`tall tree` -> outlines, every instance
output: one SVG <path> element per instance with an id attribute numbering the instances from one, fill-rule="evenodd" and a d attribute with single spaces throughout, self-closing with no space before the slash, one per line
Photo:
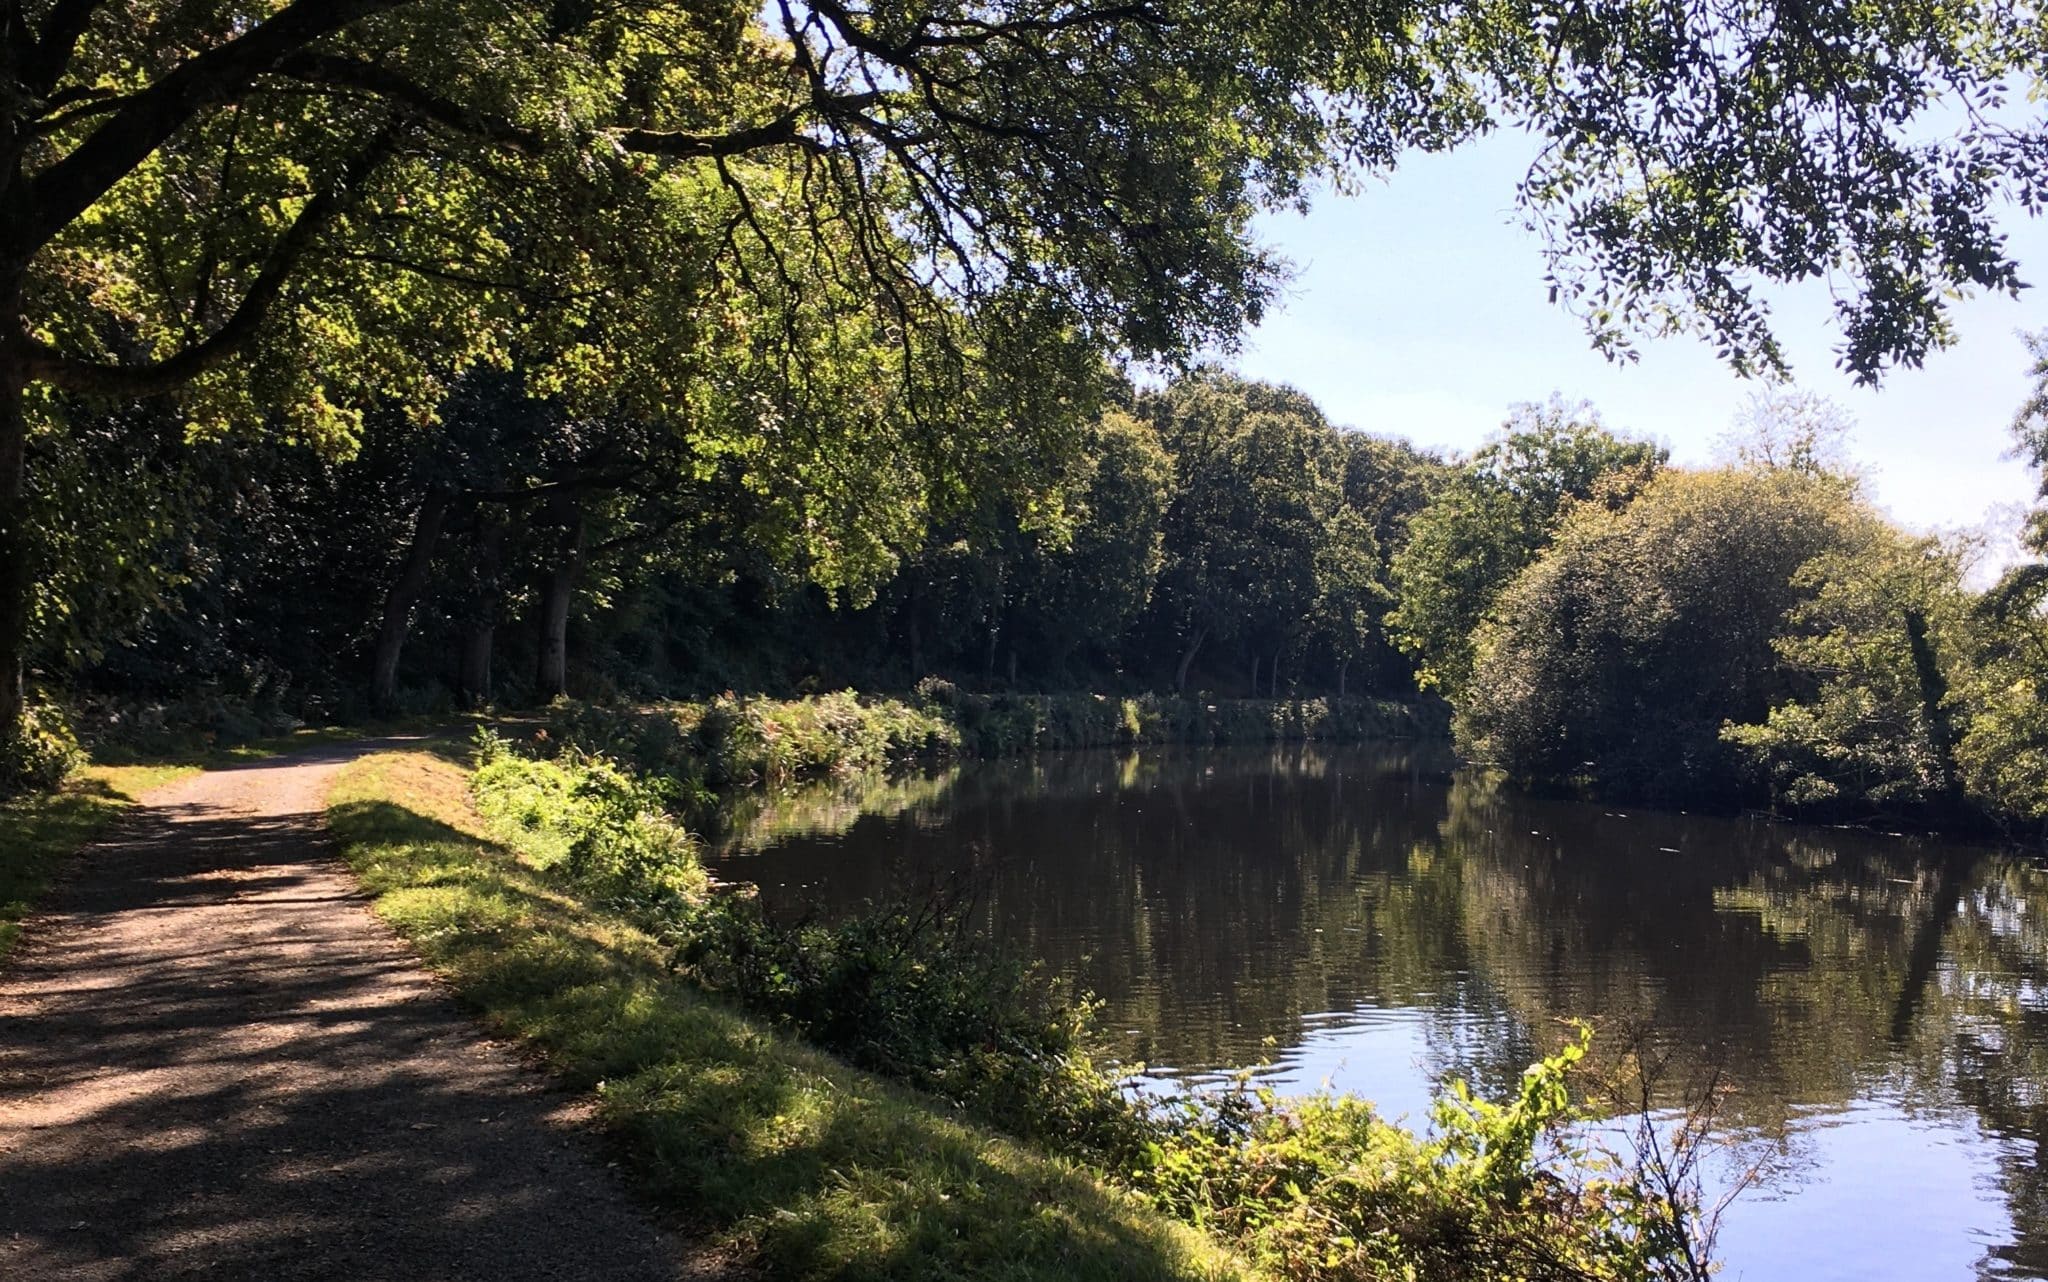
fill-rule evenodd
<path id="1" fill-rule="evenodd" d="M 1323 544 L 1342 498 L 1342 464 L 1336 435 L 1313 402 L 1292 388 L 1254 382 L 1211 371 L 1194 375 L 1146 398 L 1142 406 L 1174 462 L 1174 493 L 1165 518 L 1163 566 L 1154 605 L 1155 629 L 1179 650 L 1174 669 L 1175 688 L 1184 688 L 1194 661 L 1212 641 L 1232 645 L 1254 676 L 1264 670 L 1270 682 L 1277 660 L 1310 621 L 1306 605 L 1315 600 Z"/>
<path id="2" fill-rule="evenodd" d="M 1428 507 L 1408 523 L 1408 540 L 1392 562 L 1398 601 L 1387 622 L 1396 645 L 1416 663 L 1419 683 L 1455 699 L 1470 673 L 1474 655 L 1473 636 L 1502 591 L 1545 549 L 1571 504 L 1589 498 L 1612 475 L 1645 473 L 1661 464 L 1665 452 L 1649 442 L 1618 436 L 1604 428 L 1591 406 L 1554 400 L 1546 405 L 1518 405 L 1499 433 L 1437 490 Z"/>
<path id="3" fill-rule="evenodd" d="M 1915 117 L 1932 97 L 1987 94 L 2041 62 L 2039 23 L 2003 0 L 1872 6 L 1668 4 L 1655 0 L 1433 6 L 1412 2 L 948 0 L 869 8 L 836 1 L 508 5 L 495 0 L 21 0 L 0 10 L 0 736 L 19 722 L 32 564 L 23 486 L 30 433 L 63 431 L 73 398 L 175 392 L 200 431 L 259 425 L 344 448 L 379 397 L 429 417 L 454 371 L 519 355 L 549 394 L 613 397 L 712 450 L 752 450 L 776 476 L 842 475 L 845 494 L 886 473 L 890 444 L 944 460 L 960 422 L 993 432 L 992 402 L 1059 399 L 1098 349 L 1173 357 L 1228 338 L 1271 297 L 1277 266 L 1247 235 L 1260 205 L 1300 201 L 1316 177 L 1385 166 L 1410 147 L 1451 145 L 1496 119 L 1528 124 L 1551 140 L 1523 193 L 1556 234 L 1560 287 L 1610 345 L 1625 325 L 1701 319 L 1736 361 L 1776 363 L 1776 350 L 1737 269 L 1779 278 L 1843 272 L 1848 362 L 1864 374 L 1940 341 L 1944 290 L 2015 283 L 1987 209 L 2002 190 L 2032 195 L 2040 130 L 1979 124 L 1929 145 Z M 968 365 L 1031 372 L 961 394 Z"/>
<path id="4" fill-rule="evenodd" d="M 1122 410 L 1110 410 L 1088 431 L 1065 502 L 1063 538 L 1039 541 L 1018 574 L 1019 601 L 1029 608 L 1033 638 L 1044 646 L 1043 660 L 1057 673 L 1080 646 L 1111 653 L 1149 604 L 1163 561 L 1163 523 L 1171 492 L 1172 464 L 1151 428 Z"/>
<path id="5" fill-rule="evenodd" d="M 1477 662 L 1458 702 L 1458 738 L 1473 754 L 1525 778 L 1562 783 L 1591 782 L 1606 796 L 1669 803 L 1733 800 L 1742 794 L 1736 752 L 1721 734 L 1724 724 L 1761 722 L 1795 687 L 1774 648 L 1816 586 L 1800 572 L 1817 557 L 1848 550 L 1865 538 L 1870 515 L 1857 503 L 1851 481 L 1788 469 L 1732 469 L 1662 472 L 1627 506 L 1580 503 L 1571 509 L 1553 546 L 1515 579 L 1477 639 Z"/>

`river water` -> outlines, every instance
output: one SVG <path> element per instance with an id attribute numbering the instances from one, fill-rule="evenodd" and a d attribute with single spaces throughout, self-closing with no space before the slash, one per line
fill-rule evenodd
<path id="1" fill-rule="evenodd" d="M 1452 1075 L 1496 1093 L 1565 1036 L 1562 1020 L 1592 1019 L 1608 1044 L 1636 1036 L 1662 1059 L 1668 1105 L 1714 1073 L 1727 1089 L 1716 1132 L 1726 1142 L 1709 1179 L 1754 1166 L 1758 1179 L 1725 1212 L 1718 1253 L 1730 1280 L 2048 1278 L 2048 1186 L 2038 1152 L 2048 1111 L 2048 867 L 2021 855 L 1953 843 L 1531 799 L 1390 748 L 1075 753 L 825 784 L 765 798 L 735 817 L 714 868 L 722 878 L 755 881 L 773 912 L 834 914 L 874 899 L 965 885 L 987 932 L 1097 994 L 1117 1052 L 1163 1084 L 1250 1068 L 1285 1089 L 1333 1085 L 1418 1121 L 1435 1084 Z"/>

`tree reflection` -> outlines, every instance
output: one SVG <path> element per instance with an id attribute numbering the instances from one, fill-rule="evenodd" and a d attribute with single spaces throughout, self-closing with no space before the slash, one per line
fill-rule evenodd
<path id="1" fill-rule="evenodd" d="M 1288 749 L 1265 752 L 1078 753 L 899 779 L 845 782 L 771 803 L 730 841 L 720 872 L 757 881 L 778 912 L 827 911 L 912 890 L 938 876 L 972 878 L 988 931 L 1097 993 L 1121 1054 L 1188 1074 L 1233 1069 L 1324 1042 L 1350 1048 L 1364 1067 L 1336 1084 L 1370 1095 L 1390 1089 L 1367 1043 L 1392 1015 L 1419 1033 L 1425 1077 L 1455 1074 L 1500 1089 L 1573 1018 L 1644 1030 L 1678 1065 L 1715 1066 L 1734 1089 L 1727 1125 L 1790 1162 L 1799 1159 L 1799 1118 L 1871 1097 L 1932 1114 L 1965 1107 L 2000 1144 L 1998 1179 L 2017 1237 L 1985 1255 L 1986 1274 L 2048 1274 L 2048 1183 L 2035 1156 L 2048 1122 L 2048 871 L 2013 853 L 1857 832 L 1610 809 L 1527 797 L 1389 751 Z"/>

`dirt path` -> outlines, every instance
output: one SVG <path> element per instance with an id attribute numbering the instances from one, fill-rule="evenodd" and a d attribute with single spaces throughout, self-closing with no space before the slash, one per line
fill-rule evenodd
<path id="1" fill-rule="evenodd" d="M 228 1279 L 665 1279 L 706 1270 L 635 1208 L 571 1118 L 572 1104 L 505 1049 L 485 1041 L 370 912 L 319 826 L 326 789 L 341 764 L 389 742 L 337 748 L 195 776 L 154 793 L 122 831 L 83 855 L 0 978 L 0 1279 L 134 1279 L 200 1276 Z"/>

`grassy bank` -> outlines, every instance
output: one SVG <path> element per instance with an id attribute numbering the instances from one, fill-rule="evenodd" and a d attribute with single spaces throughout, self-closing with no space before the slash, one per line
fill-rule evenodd
<path id="1" fill-rule="evenodd" d="M 107 830 L 145 791 L 196 771 L 196 767 L 177 763 L 120 766 L 94 765 L 74 773 L 55 791 L 24 795 L 0 803 L 0 961 L 6 957 L 17 943 L 23 923 L 65 861 Z"/>
<path id="2" fill-rule="evenodd" d="M 551 709 L 543 722 L 548 738 L 611 758 L 643 775 L 675 781 L 685 789 L 716 791 L 834 772 L 858 771 L 902 761 L 998 757 L 1032 752 L 1159 744 L 1213 745 L 1288 742 L 1347 742 L 1439 738 L 1449 733 L 1440 707 L 1372 699 L 1310 700 L 1207 699 L 1160 696 L 973 694 L 927 680 L 909 700 L 842 692 L 790 700 L 727 696 L 703 702 L 616 707 L 566 702 Z"/>
<path id="3" fill-rule="evenodd" d="M 656 1197 L 696 1208 L 700 1225 L 782 1274 L 861 1277 L 1210 1276 L 1235 1272 L 1238 1252 L 1262 1275 L 1308 1281 L 1405 1276 L 1412 1281 L 1678 1278 L 1673 1253 L 1689 1240 L 1690 1204 L 1670 1202 L 1626 1162 L 1574 1140 L 1567 1077 L 1583 1043 L 1529 1069 L 1518 1097 L 1495 1104 L 1453 1090 L 1438 1102 L 1426 1135 L 1383 1121 L 1365 1101 L 1335 1095 L 1289 1100 L 1249 1089 L 1194 1096 L 1167 1110 L 1138 1103 L 1090 1056 L 1090 1006 L 1021 963 L 986 952 L 962 918 L 936 903 L 894 904 L 840 923 L 775 924 L 746 895 L 705 893 L 690 841 L 664 809 L 666 786 L 581 751 L 538 760 L 485 733 L 474 774 L 425 757 L 383 758 L 353 770 L 334 797 L 335 823 L 381 910 L 501 1028 L 536 1040 L 572 1082 L 598 1090 L 606 1119 Z"/>
<path id="4" fill-rule="evenodd" d="M 595 910 L 552 876 L 489 840 L 470 806 L 467 772 L 450 761 L 412 753 L 379 755 L 347 768 L 330 798 L 330 817 L 348 859 L 389 920 L 494 1028 L 529 1040 L 566 1082 L 597 1095 L 599 1115 L 643 1190 L 690 1225 L 774 1276 L 895 1279 L 1057 1279 L 1232 1278 L 1246 1273 L 1231 1254 L 1070 1164 L 974 1125 L 921 1096 L 859 1071 L 713 1002 L 667 967 L 667 949 L 617 916 Z"/>

